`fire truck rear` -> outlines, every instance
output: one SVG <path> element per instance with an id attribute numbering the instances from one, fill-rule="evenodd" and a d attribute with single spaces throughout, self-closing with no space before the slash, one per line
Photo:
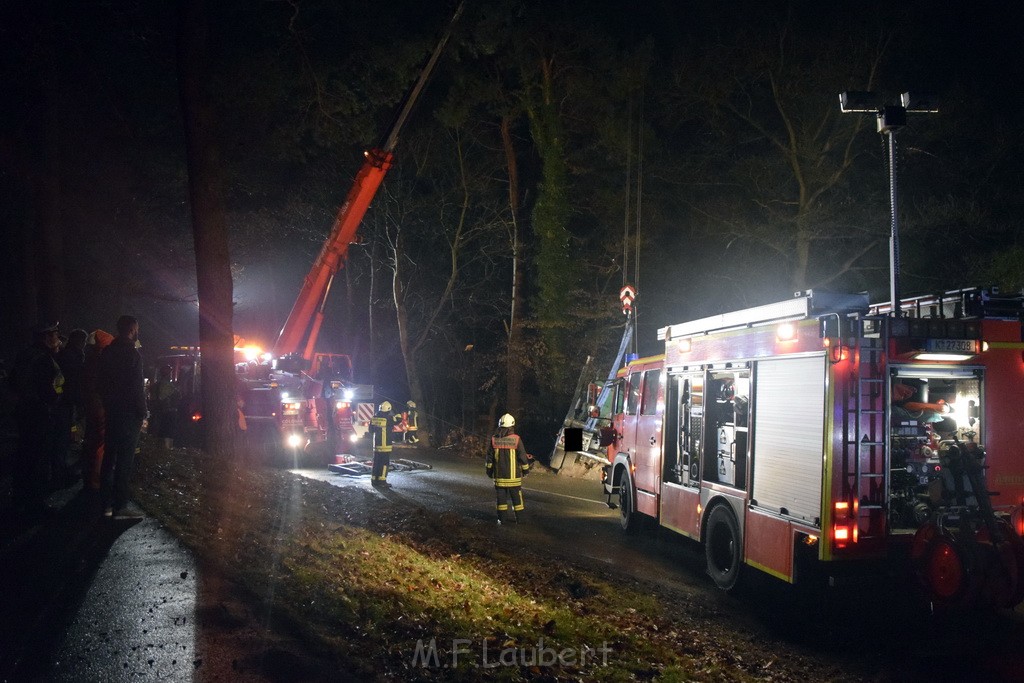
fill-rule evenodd
<path id="1" fill-rule="evenodd" d="M 814 569 L 834 579 L 866 574 L 880 562 L 909 562 L 909 577 L 933 604 L 1012 607 L 1024 600 L 1024 457 L 1024 423 L 1020 419 L 1024 385 L 1024 296 L 1000 296 L 996 290 L 968 289 L 902 301 L 895 315 L 890 306 L 871 306 L 866 295 L 800 293 L 791 300 L 672 325 L 658 331 L 666 353 L 631 362 L 619 373 L 611 428 L 604 431 L 609 456 L 603 475 L 606 494 L 617 495 L 623 529 L 633 531 L 643 516 L 704 544 L 708 572 L 720 588 L 731 590 L 750 567 L 795 584 Z"/>

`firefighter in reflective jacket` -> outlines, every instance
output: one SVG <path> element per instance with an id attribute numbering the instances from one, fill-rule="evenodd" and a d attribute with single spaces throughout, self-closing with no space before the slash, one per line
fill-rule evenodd
<path id="1" fill-rule="evenodd" d="M 392 448 L 392 440 L 393 428 L 401 418 L 393 414 L 390 402 L 384 401 L 378 406 L 378 410 L 370 420 L 370 430 L 373 441 L 373 457 L 371 479 L 371 485 L 379 487 L 390 488 L 390 484 L 386 482 Z"/>
<path id="2" fill-rule="evenodd" d="M 414 444 L 420 442 L 417 436 L 418 430 L 418 413 L 415 401 L 409 400 L 406 405 L 408 409 L 406 413 L 404 439 L 404 443 L 410 443 Z"/>
<path id="3" fill-rule="evenodd" d="M 518 523 L 519 513 L 525 509 L 521 485 L 523 476 L 529 473 L 531 456 L 527 452 L 520 437 L 515 432 L 515 418 L 507 413 L 500 418 L 497 430 L 491 439 L 491 448 L 488 453 L 486 465 L 486 473 L 494 482 L 496 497 L 497 523 L 503 524 L 503 513 L 511 507 L 513 520 Z"/>

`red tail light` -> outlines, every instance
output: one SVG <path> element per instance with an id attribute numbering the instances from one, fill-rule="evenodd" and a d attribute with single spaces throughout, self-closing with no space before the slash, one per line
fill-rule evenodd
<path id="1" fill-rule="evenodd" d="M 839 549 L 844 548 L 850 543 L 857 543 L 858 530 L 856 523 L 856 515 L 851 513 L 850 504 L 845 501 L 837 501 L 834 507 L 833 534 L 833 540 L 835 547 Z"/>

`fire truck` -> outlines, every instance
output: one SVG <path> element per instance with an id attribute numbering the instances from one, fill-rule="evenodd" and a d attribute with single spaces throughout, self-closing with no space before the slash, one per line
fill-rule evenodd
<path id="1" fill-rule="evenodd" d="M 292 450 L 310 450 L 324 446 L 333 451 L 346 440 L 357 441 L 366 434 L 374 409 L 373 386 L 354 383 L 350 356 L 316 351 L 328 296 L 335 276 L 344 265 L 350 245 L 355 242 L 358 228 L 393 161 L 399 135 L 444 50 L 463 8 L 460 3 L 446 30 L 407 96 L 395 120 L 379 145 L 364 152 L 364 162 L 338 212 L 329 235 L 303 283 L 298 296 L 280 332 L 272 351 L 262 360 L 236 364 L 244 415 L 250 429 L 268 428 L 283 445 Z"/>
<path id="2" fill-rule="evenodd" d="M 601 477 L 611 506 L 616 495 L 622 529 L 633 532 L 645 518 L 703 544 L 708 572 L 720 589 L 732 590 L 751 567 L 793 584 L 814 574 L 836 581 L 877 573 L 878 565 L 898 560 L 911 570 L 903 575 L 935 605 L 1013 607 L 1024 599 L 1024 411 L 1024 297 L 977 288 L 903 300 L 898 304 L 871 305 L 866 294 L 799 293 L 789 300 L 667 326 L 657 331 L 665 353 L 628 362 L 614 382 L 614 408 L 600 438 L 608 453 Z"/>

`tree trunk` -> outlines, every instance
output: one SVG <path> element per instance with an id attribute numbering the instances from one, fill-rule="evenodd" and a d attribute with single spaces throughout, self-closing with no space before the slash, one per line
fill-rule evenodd
<path id="1" fill-rule="evenodd" d="M 233 288 L 230 267 L 229 244 L 221 186 L 220 164 L 215 143 L 215 119 L 207 93 L 206 52 L 207 29 L 204 0 L 181 0 L 179 7 L 178 60 L 179 92 L 183 118 L 187 156 L 189 192 L 191 206 L 199 304 L 199 335 L 202 354 L 202 377 L 201 394 L 206 453 L 217 456 L 233 456 L 234 435 L 237 428 L 237 398 L 233 362 L 232 298 Z"/>
<path id="2" fill-rule="evenodd" d="M 569 256 L 569 236 L 567 226 L 570 215 L 569 192 L 569 172 L 564 146 L 564 133 L 556 96 L 552 62 L 550 58 L 541 58 L 535 102 L 526 102 L 532 137 L 540 159 L 541 178 L 537 190 L 537 200 L 533 209 L 533 231 L 537 244 L 537 255 L 533 265 L 537 274 L 537 288 L 534 312 L 545 346 L 539 378 L 542 390 L 554 394 L 561 393 L 571 380 L 568 372 L 569 336 L 566 329 L 566 314 L 570 307 L 571 291 L 575 285 L 575 267 Z"/>
<path id="3" fill-rule="evenodd" d="M 404 364 L 411 399 L 416 403 L 418 411 L 422 418 L 426 415 L 423 393 L 416 362 L 416 349 L 410 341 L 408 315 L 404 299 L 404 289 L 401 281 L 399 265 L 402 259 L 400 235 L 397 235 L 393 243 L 393 255 L 394 259 L 392 289 L 395 307 L 400 349 Z M 429 430 L 422 428 L 426 421 L 420 420 L 421 426 L 418 434 L 421 444 L 426 447 L 430 447 Z M 396 412 L 403 412 L 404 406 L 395 405 Z"/>
<path id="4" fill-rule="evenodd" d="M 511 119 L 507 116 L 502 116 L 500 128 L 509 180 L 509 208 L 512 226 L 511 243 L 513 269 L 507 343 L 506 368 L 506 411 L 515 414 L 519 413 L 522 400 L 523 365 L 521 358 L 523 307 L 523 275 L 524 264 L 518 217 L 519 213 L 519 181 L 517 161 L 511 131 Z"/>

